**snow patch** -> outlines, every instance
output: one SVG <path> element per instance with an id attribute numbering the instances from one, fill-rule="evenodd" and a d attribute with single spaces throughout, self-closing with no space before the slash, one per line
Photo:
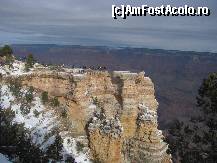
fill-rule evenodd
<path id="1" fill-rule="evenodd" d="M 55 140 L 55 135 L 52 135 L 51 132 L 55 127 L 58 127 L 59 123 L 56 116 L 55 115 L 55 111 L 46 109 L 44 105 L 41 102 L 40 98 L 35 96 L 33 102 L 32 100 L 31 108 L 29 114 L 25 115 L 23 115 L 20 108 L 21 104 L 21 103 L 17 102 L 15 103 L 14 101 L 15 99 L 12 94 L 9 90 L 9 87 L 6 85 L 2 85 L 0 90 L 1 92 L 1 96 L 0 100 L 2 108 L 3 109 L 11 108 L 15 113 L 15 118 L 13 119 L 14 123 L 23 123 L 25 128 L 29 129 L 32 140 L 33 143 L 39 145 L 42 150 L 45 151 Z M 61 138 L 62 136 L 63 142 L 63 148 L 62 152 L 64 160 L 67 159 L 67 156 L 71 156 L 76 159 L 74 160 L 78 163 L 82 163 L 86 162 L 89 163 L 90 161 L 88 158 L 88 148 L 83 152 L 78 152 L 76 149 L 76 142 L 82 137 L 78 138 L 72 138 L 68 133 L 68 131 L 67 131 L 60 133 Z M 35 110 L 39 113 L 37 117 L 36 116 L 34 112 Z M 26 90 L 21 89 L 22 93 L 26 92 Z"/>
<path id="2" fill-rule="evenodd" d="M 5 76 L 18 76 L 26 74 L 30 74 L 32 71 L 32 69 L 29 70 L 31 71 L 26 72 L 25 69 L 25 63 L 17 60 L 15 60 L 10 68 L 9 65 L 0 66 L 0 73 Z"/>
<path id="3" fill-rule="evenodd" d="M 75 160 L 75 162 L 80 163 L 91 163 L 91 162 L 88 158 L 88 152 L 89 152 L 87 148 L 85 152 L 85 148 L 83 152 L 78 152 L 76 148 L 77 141 L 81 141 L 83 138 L 84 137 L 73 138 L 69 136 L 64 136 L 64 133 L 61 133 L 61 136 L 63 140 L 63 149 L 62 153 L 64 157 L 64 160 L 67 159 L 67 155 L 68 155 L 72 156 Z"/>
<path id="4" fill-rule="evenodd" d="M 13 163 L 7 160 L 9 159 L 4 155 L 0 153 L 0 163 Z"/>

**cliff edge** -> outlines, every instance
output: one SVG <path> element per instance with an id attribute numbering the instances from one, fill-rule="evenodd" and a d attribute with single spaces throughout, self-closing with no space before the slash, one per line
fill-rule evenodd
<path id="1" fill-rule="evenodd" d="M 20 76 L 21 80 L 24 85 L 32 86 L 38 90 L 47 91 L 50 96 L 55 96 L 68 108 L 67 113 L 70 118 L 70 129 L 74 136 L 87 136 L 88 145 L 90 149 L 92 158 L 98 161 L 108 163 L 112 162 L 116 163 L 129 162 L 148 162 L 153 163 L 170 162 L 170 156 L 166 153 L 167 145 L 163 140 L 162 132 L 157 127 L 157 113 L 158 103 L 155 97 L 154 85 L 149 77 L 145 77 L 144 72 L 138 73 L 132 73 L 128 71 L 116 71 L 112 72 L 77 69 L 66 69 L 62 72 L 48 70 L 44 70 L 36 70 L 30 74 Z"/>

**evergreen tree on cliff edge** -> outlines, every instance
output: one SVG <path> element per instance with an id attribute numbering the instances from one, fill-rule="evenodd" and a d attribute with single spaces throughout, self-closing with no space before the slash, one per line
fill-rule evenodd
<path id="1" fill-rule="evenodd" d="M 29 54 L 26 59 L 25 68 L 26 71 L 30 71 L 28 70 L 33 67 L 35 63 L 35 60 L 32 54 Z"/>
<path id="2" fill-rule="evenodd" d="M 217 73 L 213 73 L 208 76 L 208 78 L 204 80 L 199 90 L 197 98 L 197 106 L 200 111 L 200 115 L 191 118 L 189 122 L 176 121 L 173 126 L 169 131 L 169 135 L 170 135 L 167 139 L 169 146 L 170 152 L 172 153 L 174 162 L 191 163 L 217 163 Z"/>

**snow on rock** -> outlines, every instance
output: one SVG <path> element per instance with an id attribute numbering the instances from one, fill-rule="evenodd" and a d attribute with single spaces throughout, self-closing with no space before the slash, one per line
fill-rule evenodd
<path id="1" fill-rule="evenodd" d="M 78 152 L 76 148 L 76 145 L 77 141 L 82 141 L 84 138 L 82 136 L 75 138 L 73 138 L 69 136 L 67 136 L 67 132 L 63 132 L 62 131 L 61 136 L 63 140 L 63 149 L 62 153 L 64 157 L 64 160 L 68 158 L 67 157 L 68 155 L 72 156 L 75 160 L 76 163 L 89 163 L 91 162 L 88 157 L 89 149 L 87 148 L 82 151 L 83 152 Z"/>
<path id="2" fill-rule="evenodd" d="M 8 158 L 4 155 L 0 153 L 0 163 L 10 163 L 12 162 L 8 161 Z"/>
<path id="3" fill-rule="evenodd" d="M 143 104 L 139 104 L 139 106 L 140 112 L 138 116 L 138 120 L 141 122 L 150 121 L 156 123 L 157 123 L 157 116 L 156 112 L 151 110 L 146 106 Z"/>
<path id="4" fill-rule="evenodd" d="M 39 145 L 42 145 L 42 149 L 48 147 L 43 145 L 43 143 L 44 143 L 48 145 L 50 144 L 46 143 L 45 137 L 54 127 L 58 125 L 58 124 L 55 119 L 54 111 L 50 110 L 46 110 L 44 106 L 41 102 L 39 97 L 35 97 L 30 110 L 30 113 L 26 115 L 23 115 L 20 108 L 21 104 L 22 103 L 15 103 L 14 100 L 15 99 L 9 90 L 8 86 L 4 85 L 2 85 L 1 92 L 1 100 L 0 98 L 2 109 L 4 109 L 11 108 L 15 113 L 15 117 L 13 121 L 16 123 L 24 123 L 24 127 L 30 130 L 33 143 L 35 143 Z M 36 111 L 39 113 L 38 117 L 33 113 Z"/>
<path id="5" fill-rule="evenodd" d="M 8 75 L 14 76 L 18 76 L 26 74 L 30 74 L 32 72 L 31 70 L 27 72 L 25 72 L 25 63 L 17 60 L 15 60 L 10 68 L 9 65 L 0 66 L 0 73 L 5 76 L 10 76 Z"/>
<path id="6" fill-rule="evenodd" d="M 74 77 L 79 77 L 77 78 L 81 77 L 84 77 L 84 74 L 73 74 Z"/>
<path id="7" fill-rule="evenodd" d="M 97 129 L 99 129 L 101 133 L 105 134 L 109 135 L 108 134 L 114 138 L 120 138 L 123 132 L 123 128 L 118 117 L 107 119 L 104 113 L 100 111 L 98 112 L 96 111 L 89 124 L 88 128 L 90 132 L 92 132 Z"/>
<path id="8" fill-rule="evenodd" d="M 25 116 L 23 115 L 22 114 L 20 110 L 20 105 L 13 105 L 11 109 L 16 113 L 14 120 L 15 122 L 20 123 L 24 123 L 24 127 L 25 127 L 31 131 L 31 135 L 33 143 L 35 143 L 39 145 L 41 145 L 42 149 L 45 149 L 49 144 L 53 144 L 52 143 L 50 140 L 51 143 L 47 143 L 45 138 L 48 133 L 57 125 L 59 124 L 55 121 L 54 112 L 53 114 L 51 110 L 44 112 L 44 110 L 43 105 L 40 105 L 40 101 L 36 101 L 34 102 L 39 104 L 37 105 L 33 105 L 33 107 L 31 109 L 29 114 Z M 33 112 L 36 110 L 40 113 L 38 117 L 35 116 Z M 46 145 L 42 144 L 45 143 Z"/>
<path id="9" fill-rule="evenodd" d="M 23 114 L 21 110 L 21 102 L 17 101 L 10 91 L 9 87 L 5 84 L 1 84 L 0 87 L 1 96 L 0 99 L 0 104 L 3 110 L 9 108 L 15 112 L 15 118 L 13 119 L 14 123 L 23 123 L 25 128 L 29 130 L 31 138 L 33 143 L 39 145 L 42 150 L 46 151 L 47 147 L 49 147 L 55 140 L 55 135 L 52 134 L 52 131 L 60 125 L 54 110 L 46 108 L 41 102 L 40 98 L 34 92 L 34 99 L 31 104 L 30 112 L 27 114 Z M 63 147 L 62 152 L 64 160 L 69 156 L 73 157 L 77 163 L 89 163 L 90 161 L 88 157 L 89 148 L 85 147 L 83 151 L 78 152 L 76 148 L 76 142 L 81 140 L 82 137 L 75 138 L 71 137 L 68 131 L 64 131 L 64 132 L 59 133 L 63 140 Z M 34 68 L 29 71 L 30 72 L 25 72 L 25 63 L 20 61 L 15 60 L 12 66 L 10 68 L 8 65 L 0 66 L 0 74 L 4 76 L 18 76 L 32 73 Z M 83 70 L 79 69 L 75 72 L 73 72 L 75 77 L 83 77 Z M 4 155 L 0 155 L 0 163 L 4 163 L 3 159 Z M 22 97 L 24 97 L 26 90 L 22 88 Z M 93 109 L 97 106 L 93 105 L 90 105 L 90 109 Z M 37 67 L 36 63 L 34 67 Z M 7 161 L 7 159 L 4 160 Z"/>
<path id="10" fill-rule="evenodd" d="M 96 108 L 98 107 L 94 104 L 90 104 L 88 108 L 94 110 L 98 109 Z"/>
<path id="11" fill-rule="evenodd" d="M 6 85 L 2 85 L 0 91 L 1 91 L 1 95 L 0 100 L 2 108 L 3 109 L 11 108 L 15 113 L 15 118 L 13 119 L 14 123 L 23 123 L 25 128 L 29 129 L 33 143 L 39 145 L 42 150 L 46 151 L 47 147 L 51 145 L 55 140 L 55 136 L 51 134 L 51 131 L 56 127 L 58 127 L 59 123 L 55 114 L 54 110 L 49 109 L 49 110 L 42 104 L 40 98 L 38 97 L 34 97 L 34 99 L 32 103 L 30 111 L 27 115 L 23 115 L 20 108 L 21 104 L 22 103 L 16 102 L 15 103 L 15 98 L 9 90 L 9 87 Z M 78 163 L 82 163 L 86 162 L 89 163 L 90 161 L 88 158 L 88 147 L 86 151 L 82 152 L 77 152 L 76 147 L 76 142 L 81 138 L 72 138 L 68 133 L 68 131 L 64 131 L 66 132 L 61 132 L 60 135 L 62 137 L 63 141 L 63 148 L 62 152 L 64 160 L 67 159 L 67 156 L 71 156 L 76 159 L 74 160 Z M 39 112 L 38 116 L 35 115 L 35 111 Z M 25 90 L 22 90 L 22 91 L 24 95 Z"/>
<path id="12" fill-rule="evenodd" d="M 14 101 L 14 97 L 13 97 L 11 92 L 7 91 L 9 90 L 8 86 L 4 85 L 2 85 L 1 88 L 1 98 L 0 98 L 2 109 L 4 109 L 5 107 L 5 109 L 10 107 L 12 101 Z"/>

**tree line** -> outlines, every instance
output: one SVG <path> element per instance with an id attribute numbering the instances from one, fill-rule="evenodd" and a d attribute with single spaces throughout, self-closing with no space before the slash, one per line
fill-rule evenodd
<path id="1" fill-rule="evenodd" d="M 1 48 L 0 49 L 0 57 L 4 58 L 0 61 L 2 62 L 1 64 L 9 65 L 9 67 L 13 68 L 13 63 L 15 59 L 15 56 L 13 56 L 13 49 L 8 45 L 6 45 Z M 33 67 L 36 61 L 33 56 L 32 54 L 28 54 L 26 58 L 25 59 L 25 71 L 29 71 L 31 67 L 32 68 Z"/>
<path id="2" fill-rule="evenodd" d="M 203 80 L 202 84 L 199 89 L 197 98 L 196 96 L 197 103 L 196 105 L 199 112 L 198 115 L 192 115 L 190 120 L 186 121 L 175 121 L 169 130 L 169 135 L 166 140 L 169 145 L 169 153 L 171 153 L 173 157 L 173 162 L 177 163 L 181 162 L 182 163 L 217 163 L 217 73 L 211 73 L 207 78 Z"/>

